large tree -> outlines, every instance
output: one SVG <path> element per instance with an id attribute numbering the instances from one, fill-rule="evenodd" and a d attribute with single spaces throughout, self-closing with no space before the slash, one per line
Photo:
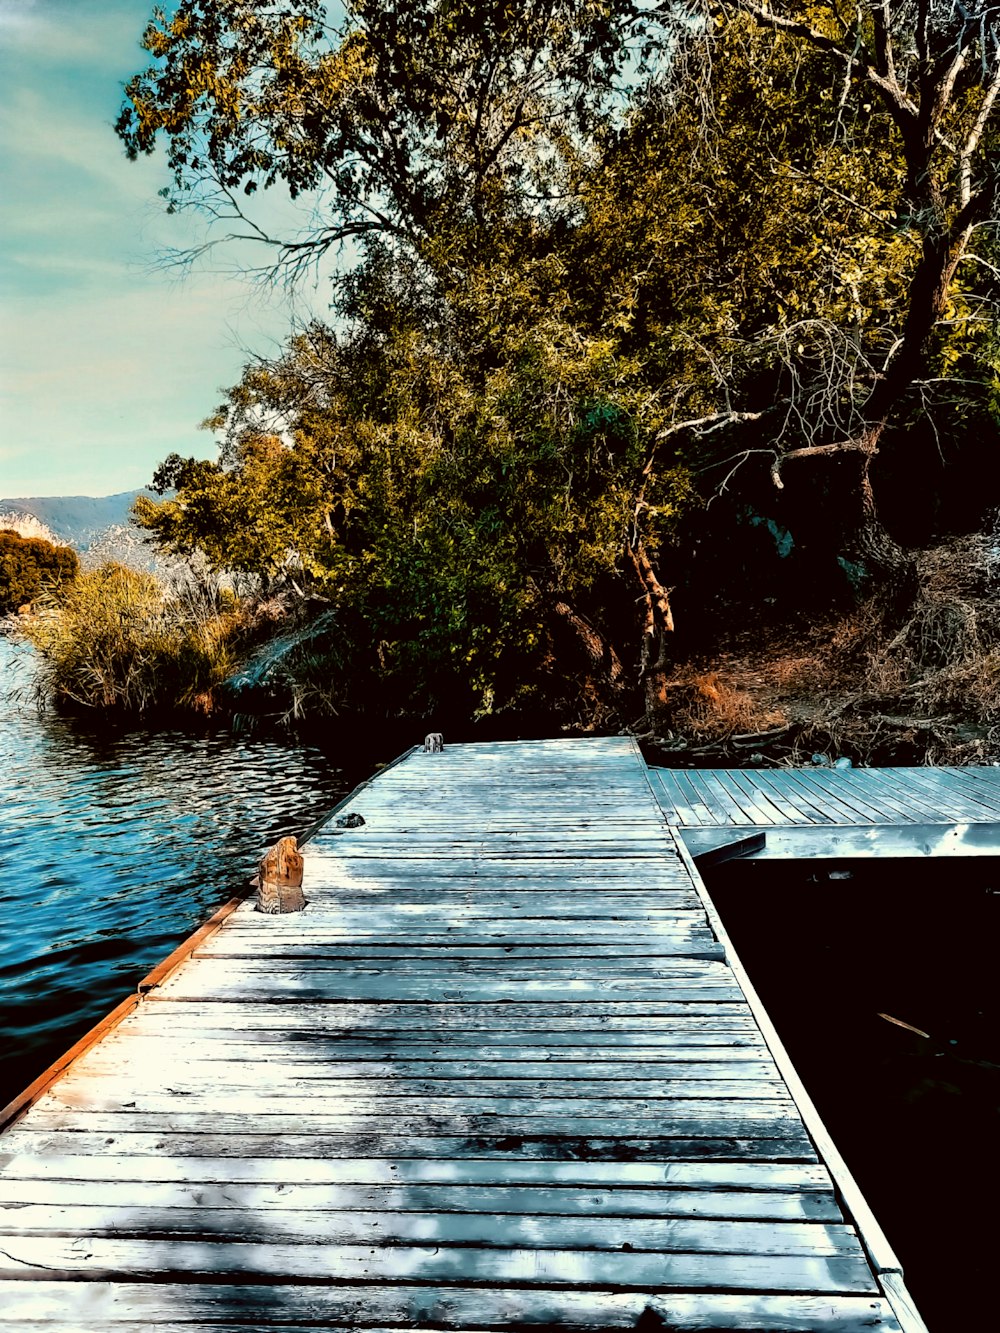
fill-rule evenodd
<path id="1" fill-rule="evenodd" d="M 173 209 L 194 203 L 235 224 L 238 233 L 273 246 L 277 265 L 300 265 L 347 241 L 376 236 L 415 248 L 430 242 L 444 223 L 461 218 L 473 237 L 509 211 L 524 213 L 528 197 L 544 196 L 554 206 L 553 167 L 569 138 L 585 138 L 620 88 L 623 71 L 641 61 L 642 31 L 637 6 L 617 0 L 543 0 L 521 5 L 499 0 L 445 0 L 413 5 L 396 0 L 349 0 L 335 26 L 321 0 L 182 0 L 167 11 L 157 8 L 142 41 L 155 63 L 130 81 L 117 129 L 131 155 L 152 151 L 160 133 L 168 138 L 173 187 L 165 192 Z M 293 195 L 313 198 L 312 222 L 296 237 L 274 237 L 249 217 L 248 197 L 279 183 Z"/>
<path id="2" fill-rule="evenodd" d="M 875 102 L 887 117 L 901 170 L 883 235 L 910 235 L 917 251 L 908 275 L 906 298 L 881 328 L 859 328 L 856 341 L 868 336 L 867 370 L 850 395 L 857 408 L 847 432 L 831 430 L 828 421 L 802 422 L 807 438 L 776 450 L 772 475 L 779 486 L 788 461 L 853 453 L 858 456 L 857 495 L 860 501 L 859 551 L 876 567 L 899 562 L 879 523 L 870 478 L 871 461 L 887 441 L 900 448 L 901 434 L 888 435 L 920 383 L 933 374 L 935 339 L 945 321 L 996 321 L 996 305 L 975 292 L 976 282 L 957 282 L 960 263 L 979 261 L 995 277 L 995 232 L 1000 194 L 1000 137 L 997 98 L 1000 91 L 1000 7 L 982 0 L 871 0 L 851 6 L 835 2 L 758 4 L 749 0 L 707 5 L 707 12 L 727 24 L 747 18 L 761 29 L 822 57 L 838 79 L 836 143 L 850 145 L 870 137 L 868 116 Z M 821 371 L 834 386 L 840 378 L 836 361 Z M 849 355 L 840 362 L 856 381 L 857 362 Z"/>
<path id="3" fill-rule="evenodd" d="M 146 30 L 152 66 L 130 83 L 118 130 L 132 154 L 169 140 L 173 207 L 194 201 L 271 247 L 271 266 L 295 268 L 348 242 L 336 289 L 337 332 L 315 329 L 274 363 L 251 366 L 215 423 L 229 428 L 220 465 L 172 463 L 180 498 L 143 518 L 166 543 L 202 545 L 218 562 L 319 578 L 362 615 L 375 646 L 416 641 L 436 660 L 480 662 L 480 702 L 503 693 L 493 652 L 503 636 L 530 656 L 559 622 L 570 629 L 614 697 L 632 649 L 618 606 L 637 605 L 648 708 L 661 701 L 673 620 L 669 585 L 682 580 L 672 542 L 696 476 L 707 500 L 757 469 L 794 497 L 807 470 L 825 469 L 823 520 L 836 513 L 834 547 L 861 587 L 906 565 L 880 524 L 869 472 L 877 451 L 904 445 L 907 419 L 941 390 L 982 399 L 992 374 L 983 302 L 992 296 L 991 219 L 996 205 L 996 17 L 987 6 L 861 4 L 842 20 L 838 5 L 653 5 L 555 0 L 529 6 L 441 0 L 416 6 L 359 0 L 335 30 L 313 0 L 183 0 Z M 310 198 L 310 221 L 296 237 L 274 237 L 248 219 L 254 192 L 277 184 Z"/>

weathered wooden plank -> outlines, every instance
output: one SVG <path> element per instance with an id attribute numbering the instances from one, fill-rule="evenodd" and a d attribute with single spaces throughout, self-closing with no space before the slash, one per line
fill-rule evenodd
<path id="1" fill-rule="evenodd" d="M 737 1191 L 749 1199 L 761 1194 L 833 1195 L 833 1183 L 825 1167 L 810 1163 L 690 1160 L 604 1160 L 596 1155 L 564 1160 L 530 1157 L 510 1149 L 500 1155 L 469 1155 L 469 1145 L 455 1140 L 440 1141 L 438 1155 L 430 1157 L 341 1157 L 313 1154 L 301 1157 L 277 1154 L 215 1157 L 166 1155 L 153 1143 L 132 1143 L 133 1135 L 103 1143 L 103 1151 L 89 1150 L 82 1154 L 57 1151 L 85 1135 L 40 1136 L 24 1129 L 14 1132 L 13 1142 L 21 1151 L 0 1156 L 0 1188 L 5 1199 L 59 1197 L 58 1190 L 76 1184 L 94 1200 L 92 1182 L 123 1183 L 206 1186 L 214 1184 L 267 1191 L 273 1188 L 283 1200 L 287 1191 L 304 1186 L 311 1190 L 354 1188 L 436 1188 L 441 1191 L 491 1187 L 491 1194 L 511 1188 L 593 1192 L 624 1197 L 657 1197 L 714 1192 L 727 1195 Z M 32 1185 L 55 1193 L 31 1195 Z M 36 1151 L 23 1151 L 25 1143 Z"/>
<path id="2" fill-rule="evenodd" d="M 543 1061 L 550 1067 L 561 1068 L 560 1061 L 619 1061 L 659 1062 L 663 1065 L 695 1060 L 723 1061 L 727 1064 L 771 1059 L 760 1035 L 738 1030 L 669 1033 L 533 1032 L 462 1033 L 424 1032 L 375 1032 L 364 1038 L 345 1037 L 335 1031 L 293 1032 L 286 1034 L 267 1029 L 244 1032 L 230 1028 L 176 1034 L 159 1027 L 139 1026 L 104 1043 L 109 1055 L 140 1059 L 148 1037 L 155 1033 L 161 1054 L 172 1064 L 188 1055 L 199 1060 L 349 1060 L 476 1061 L 485 1065 L 503 1061 Z"/>
<path id="3" fill-rule="evenodd" d="M 437 1327 L 451 1333 L 497 1333 L 514 1329 L 599 1333 L 648 1326 L 707 1333 L 717 1330 L 767 1330 L 771 1333 L 856 1333 L 868 1327 L 883 1333 L 901 1333 L 887 1301 L 873 1293 L 860 1296 L 697 1292 L 667 1293 L 655 1282 L 635 1292 L 525 1288 L 394 1285 L 329 1286 L 280 1284 L 217 1284 L 58 1282 L 44 1280 L 34 1283 L 0 1281 L 0 1300 L 8 1318 L 30 1324 L 70 1319 L 89 1332 L 111 1326 L 123 1333 L 147 1333 L 152 1328 L 196 1330 L 199 1320 L 219 1333 L 250 1327 L 263 1330 L 269 1318 L 295 1333 L 292 1321 L 301 1320 L 303 1328 L 363 1329 L 376 1333 L 410 1327 Z"/>
<path id="4" fill-rule="evenodd" d="M 38 1116 L 71 1109 L 113 1113 L 120 1105 L 133 1114 L 193 1114 L 199 1109 L 218 1105 L 220 1091 L 229 1110 L 240 1114 L 293 1119 L 295 1103 L 307 1110 L 311 1121 L 372 1117 L 387 1124 L 393 1115 L 408 1123 L 435 1117 L 461 1119 L 486 1116 L 500 1120 L 546 1119 L 558 1124 L 561 1112 L 567 1123 L 584 1119 L 607 1118 L 617 1104 L 620 1123 L 653 1117 L 665 1123 L 683 1120 L 692 1125 L 701 1116 L 707 1121 L 794 1117 L 794 1109 L 781 1082 L 751 1080 L 654 1082 L 625 1086 L 616 1096 L 614 1080 L 604 1085 L 549 1081 L 532 1094 L 502 1096 L 503 1079 L 494 1084 L 441 1083 L 436 1085 L 387 1081 L 342 1080 L 337 1082 L 283 1078 L 271 1084 L 222 1085 L 219 1089 L 190 1087 L 168 1075 L 160 1090 L 120 1078 L 62 1080 L 39 1104 Z"/>
<path id="5" fill-rule="evenodd" d="M 241 973 L 247 977 L 259 971 L 278 972 L 306 961 L 313 975 L 343 970 L 353 974 L 390 972 L 394 976 L 412 975 L 489 974 L 501 978 L 515 975 L 544 976 L 565 973 L 577 976 L 610 972 L 619 976 L 651 973 L 662 976 L 702 976 L 703 972 L 682 966 L 686 962 L 723 961 L 724 953 L 708 932 L 687 940 L 636 947 L 623 943 L 608 948 L 583 942 L 574 947 L 541 947 L 513 944 L 495 948 L 449 944 L 438 946 L 337 945 L 322 942 L 287 945 L 275 944 L 264 959 L 256 945 L 233 949 L 225 942 L 217 948 L 196 951 L 195 961 L 239 959 Z"/>
<path id="6" fill-rule="evenodd" d="M 49 1174 L 48 1161 L 57 1172 L 68 1158 L 79 1164 L 82 1154 L 94 1162 L 93 1179 L 117 1178 L 109 1161 L 157 1163 L 148 1169 L 174 1171 L 184 1159 L 235 1159 L 246 1162 L 255 1179 L 267 1179 L 262 1163 L 273 1158 L 283 1174 L 290 1158 L 308 1160 L 316 1167 L 322 1162 L 381 1157 L 388 1161 L 405 1158 L 442 1160 L 457 1171 L 465 1160 L 494 1162 L 614 1164 L 627 1182 L 632 1166 L 654 1162 L 740 1165 L 818 1163 L 816 1152 L 801 1126 L 793 1124 L 766 1136 L 759 1125 L 745 1121 L 741 1132 L 717 1137 L 704 1132 L 684 1137 L 659 1124 L 634 1132 L 618 1123 L 602 1134 L 581 1133 L 569 1124 L 549 1133 L 537 1127 L 512 1132 L 496 1127 L 449 1133 L 445 1131 L 401 1132 L 398 1126 L 377 1132 L 321 1126 L 311 1133 L 285 1123 L 278 1136 L 264 1127 L 255 1133 L 229 1124 L 214 1134 L 200 1118 L 194 1126 L 172 1127 L 163 1118 L 145 1117 L 134 1125 L 130 1117 L 105 1118 L 95 1126 L 88 1117 L 70 1122 L 74 1127 L 36 1125 L 34 1115 L 27 1130 L 22 1123 L 9 1133 L 17 1136 L 8 1143 L 9 1159 L 23 1175 L 30 1158 Z M 120 1170 L 141 1170 L 128 1164 Z"/>
<path id="7" fill-rule="evenodd" d="M 546 1033 L 544 1045 L 496 1042 L 491 1045 L 457 1044 L 452 1039 L 394 1041 L 390 1036 L 367 1043 L 317 1035 L 308 1040 L 291 1040 L 273 1033 L 270 1040 L 245 1041 L 238 1032 L 228 1031 L 221 1040 L 160 1035 L 157 1042 L 159 1058 L 167 1057 L 171 1069 L 181 1058 L 187 1063 L 212 1061 L 212 1069 L 201 1072 L 210 1078 L 222 1062 L 266 1060 L 270 1065 L 320 1061 L 332 1072 L 334 1065 L 342 1070 L 341 1077 L 360 1072 L 370 1075 L 397 1070 L 422 1076 L 495 1073 L 499 1065 L 512 1078 L 529 1078 L 545 1074 L 560 1077 L 578 1077 L 577 1067 L 583 1065 L 599 1076 L 662 1077 L 694 1077 L 684 1066 L 700 1064 L 699 1076 L 768 1076 L 774 1067 L 766 1048 L 757 1040 L 719 1032 L 712 1041 L 693 1043 L 688 1033 L 664 1039 L 667 1044 L 639 1046 L 637 1034 L 630 1045 L 610 1044 L 602 1037 L 587 1045 L 550 1044 Z M 145 1036 L 136 1033 L 104 1043 L 100 1065 L 91 1061 L 89 1068 L 120 1067 L 123 1061 L 135 1063 L 147 1059 Z"/>
<path id="8" fill-rule="evenodd" d="M 568 929 L 609 924 L 638 914 L 661 923 L 664 929 L 703 926 L 699 902 L 690 887 L 677 887 L 673 880 L 643 882 L 630 875 L 596 882 L 567 883 L 555 877 L 548 879 L 505 880 L 499 884 L 469 882 L 456 876 L 442 879 L 435 887 L 431 877 L 416 877 L 408 883 L 389 885 L 328 885 L 316 877 L 309 881 L 318 897 L 312 899 L 300 918 L 269 923 L 258 917 L 237 916 L 229 930 L 263 933 L 270 924 L 275 938 L 313 930 L 357 928 L 363 932 L 380 929 L 383 924 L 396 928 L 475 928 L 477 923 L 487 929 L 565 921 Z M 597 901 L 603 909 L 599 915 L 584 916 L 584 912 Z M 365 920 L 372 910 L 385 917 L 385 923 Z"/>
<path id="9" fill-rule="evenodd" d="M 311 1246 L 412 1245 L 474 1245 L 489 1249 L 621 1250 L 626 1242 L 631 1251 L 704 1255 L 858 1256 L 858 1244 L 852 1228 L 842 1223 L 741 1220 L 714 1218 L 525 1214 L 485 1212 L 302 1209 L 273 1208 L 263 1211 L 228 1206 L 214 1207 L 202 1200 L 194 1207 L 165 1208 L 130 1204 L 51 1205 L 47 1204 L 0 1205 L 0 1232 L 5 1238 L 2 1248 L 17 1256 L 24 1238 L 50 1237 L 56 1254 L 67 1237 L 131 1241 L 143 1246 L 155 1240 L 250 1243 Z"/>
<path id="10" fill-rule="evenodd" d="M 101 1181 L 98 1194 L 92 1179 L 16 1179 L 0 1176 L 0 1229 L 6 1232 L 80 1231 L 92 1233 L 95 1228 L 169 1230 L 175 1223 L 170 1214 L 181 1209 L 190 1214 L 178 1227 L 190 1231 L 198 1224 L 194 1210 L 282 1211 L 383 1213 L 475 1213 L 560 1216 L 743 1219 L 813 1222 L 843 1222 L 842 1214 L 832 1191 L 804 1191 L 643 1188 L 585 1188 L 565 1186 L 380 1185 L 296 1183 L 250 1184 L 201 1177 L 195 1183 L 127 1180 Z M 128 1219 L 116 1210 L 141 1208 L 159 1212 L 157 1218 Z M 26 1206 L 39 1206 L 32 1215 Z M 221 1232 L 225 1218 L 214 1229 Z"/>
<path id="11" fill-rule="evenodd" d="M 547 979 L 516 974 L 502 980 L 489 975 L 451 975 L 442 987 L 442 978 L 370 974 L 263 973 L 248 978 L 223 969 L 210 971 L 209 959 L 175 974 L 161 989 L 161 995 L 212 1001 L 219 999 L 263 1000 L 270 996 L 280 1000 L 294 995 L 312 1001 L 396 1000 L 495 1001 L 510 998 L 572 1001 L 616 997 L 633 999 L 641 995 L 653 1000 L 734 1002 L 740 998 L 739 988 L 727 979 L 665 978 L 592 977 L 557 976 Z"/>
<path id="12" fill-rule="evenodd" d="M 902 1273 L 893 1272 L 880 1274 L 880 1284 L 890 1307 L 904 1333 L 929 1333 L 927 1326 L 916 1308 L 912 1298 L 904 1283 Z"/>
<path id="13" fill-rule="evenodd" d="M 269 941 L 265 935 L 226 939 L 196 951 L 195 958 L 240 958 L 252 963 L 267 957 L 364 960 L 382 959 L 403 960 L 426 959 L 439 962 L 445 959 L 512 961 L 527 959 L 555 960 L 606 959 L 610 960 L 671 958 L 689 948 L 716 943 L 708 928 L 671 933 L 654 931 L 637 940 L 634 923 L 630 932 L 620 927 L 614 935 L 580 931 L 577 935 L 565 935 L 553 929 L 548 939 L 537 941 L 516 936 L 512 931 L 498 937 L 495 943 L 475 932 L 429 937 L 420 933 L 398 941 L 388 941 L 382 936 L 360 939 L 347 933 L 289 936 Z"/>
<path id="14" fill-rule="evenodd" d="M 645 854 L 640 857 L 621 851 L 600 856 L 592 854 L 568 861 L 566 855 L 558 856 L 540 853 L 534 856 L 499 854 L 486 847 L 475 854 L 449 852 L 448 847 L 439 847 L 433 874 L 434 880 L 452 877 L 465 881 L 481 877 L 485 880 L 514 880 L 589 882 L 627 879 L 634 875 L 640 884 L 661 883 L 666 887 L 683 888 L 684 878 L 669 848 L 657 853 L 654 859 Z M 343 849 L 309 844 L 306 850 L 307 866 L 311 866 L 335 887 L 356 883 L 362 886 L 378 878 L 391 885 L 429 878 L 429 870 L 423 857 L 410 859 L 391 851 L 382 856 L 352 857 Z"/>
<path id="15" fill-rule="evenodd" d="M 509 943 L 546 945 L 563 944 L 568 949 L 587 941 L 605 947 L 623 943 L 636 944 L 635 918 L 617 919 L 612 916 L 599 921 L 570 917 L 549 918 L 523 914 L 494 922 L 481 919 L 398 920 L 388 913 L 385 925 L 380 928 L 369 921 L 362 925 L 363 913 L 358 914 L 358 924 L 343 920 L 321 923 L 312 918 L 299 930 L 283 929 L 272 932 L 261 926 L 242 926 L 227 933 L 225 943 L 231 949 L 275 948 L 307 942 L 326 944 L 352 943 L 360 947 L 368 942 L 387 945 L 427 947 L 468 942 L 490 947 Z M 674 920 L 659 915 L 644 921 L 643 936 L 653 944 L 711 936 L 693 909 L 685 917 Z"/>
<path id="16" fill-rule="evenodd" d="M 595 820 L 593 824 L 583 821 L 558 828 L 556 837 L 547 821 L 540 820 L 536 823 L 509 814 L 503 821 L 444 816 L 437 824 L 423 827 L 403 816 L 391 821 L 367 819 L 365 826 L 340 837 L 333 844 L 317 839 L 318 848 L 336 847 L 336 855 L 353 856 L 378 854 L 393 856 L 401 854 L 409 859 L 422 855 L 429 847 L 456 848 L 461 856 L 468 846 L 478 848 L 489 846 L 492 855 L 517 855 L 538 850 L 548 859 L 557 859 L 566 855 L 587 854 L 599 848 L 609 855 L 632 854 L 636 848 L 661 850 L 668 856 L 672 849 L 664 834 L 649 820 L 630 822 Z"/>
<path id="17" fill-rule="evenodd" d="M 753 1052 L 732 1053 L 744 1058 L 707 1059 L 682 1061 L 674 1050 L 671 1060 L 654 1062 L 594 1060 L 538 1060 L 511 1061 L 507 1059 L 419 1059 L 411 1050 L 404 1057 L 346 1060 L 334 1054 L 322 1058 L 286 1058 L 283 1051 L 269 1052 L 266 1064 L 269 1076 L 320 1083 L 333 1094 L 341 1082 L 351 1086 L 389 1081 L 404 1088 L 473 1080 L 478 1084 L 502 1083 L 515 1089 L 526 1080 L 541 1088 L 553 1082 L 584 1083 L 592 1087 L 613 1079 L 625 1092 L 630 1085 L 716 1082 L 725 1084 L 738 1079 L 772 1083 L 780 1078 L 772 1059 L 748 1058 Z M 170 1085 L 174 1089 L 197 1088 L 208 1079 L 226 1087 L 259 1087 L 262 1079 L 247 1073 L 250 1063 L 246 1056 L 230 1052 L 228 1058 L 205 1059 L 189 1048 L 178 1048 L 170 1072 L 165 1074 L 161 1055 L 143 1051 L 133 1054 L 128 1045 L 110 1045 L 64 1080 L 71 1087 L 75 1078 L 88 1080 L 94 1076 L 133 1079 L 133 1087 Z M 247 1048 L 250 1057 L 262 1055 L 260 1046 Z"/>
<path id="18" fill-rule="evenodd" d="M 204 1077 L 179 1071 L 130 1079 L 122 1068 L 101 1069 L 99 1079 L 70 1075 L 51 1094 L 56 1104 L 110 1109 L 121 1103 L 147 1110 L 176 1107 L 182 1097 L 185 1108 L 212 1104 L 222 1091 L 227 1099 L 247 1109 L 272 1101 L 275 1112 L 286 1110 L 289 1097 L 305 1103 L 333 1099 L 338 1109 L 373 1114 L 380 1105 L 405 1112 L 414 1109 L 406 1104 L 416 1098 L 429 1113 L 453 1113 L 456 1101 L 481 1114 L 484 1101 L 502 1115 L 548 1114 L 563 1101 L 568 1114 L 607 1114 L 606 1100 L 618 1101 L 623 1116 L 660 1112 L 657 1102 L 789 1102 L 783 1083 L 775 1077 L 717 1079 L 658 1075 L 645 1080 L 579 1079 L 510 1080 L 503 1075 L 447 1079 L 420 1079 L 407 1077 L 403 1069 L 386 1077 L 305 1077 L 295 1065 L 263 1078 L 254 1069 L 218 1081 L 216 1088 L 204 1088 Z M 674 1106 L 661 1108 L 672 1115 Z"/>
<path id="19" fill-rule="evenodd" d="M 628 952 L 597 957 L 593 961 L 595 977 L 580 976 L 591 963 L 586 953 L 522 958 L 516 954 L 512 945 L 509 953 L 502 950 L 500 958 L 480 960 L 454 955 L 446 947 L 433 956 L 408 959 L 341 959 L 338 949 L 320 950 L 317 958 L 309 960 L 308 977 L 318 985 L 341 985 L 346 978 L 334 974 L 346 971 L 355 978 L 393 978 L 406 976 L 448 977 L 456 973 L 504 983 L 515 976 L 563 985 L 563 974 L 594 984 L 614 983 L 614 967 L 654 972 L 664 985 L 726 987 L 730 975 L 722 959 L 675 957 L 671 955 L 631 956 Z M 301 980 L 304 970 L 294 957 L 259 958 L 242 956 L 234 966 L 225 959 L 193 958 L 178 976 L 190 973 L 213 985 L 214 979 L 268 979 L 280 984 Z M 161 993 L 168 994 L 173 978 L 160 987 Z M 625 989 L 641 983 L 626 982 Z M 604 976 L 611 964 L 611 976 Z"/>
<path id="20" fill-rule="evenodd" d="M 497 1249 L 468 1246 L 360 1245 L 261 1243 L 123 1239 L 88 1237 L 84 1246 L 70 1238 L 48 1236 L 11 1239 L 0 1252 L 0 1278 L 86 1274 L 98 1280 L 103 1278 L 185 1274 L 227 1277 L 313 1278 L 319 1271 L 328 1280 L 365 1282 L 404 1280 L 604 1286 L 674 1288 L 861 1293 L 878 1291 L 871 1273 L 861 1254 L 852 1255 L 621 1252 L 575 1249 Z"/>
<path id="21" fill-rule="evenodd" d="M 469 1004 L 443 999 L 432 1001 L 343 1002 L 334 1005 L 302 1003 L 278 999 L 268 1003 L 217 999 L 207 1008 L 204 1000 L 169 999 L 162 990 L 148 995 L 132 1023 L 160 1018 L 176 1032 L 186 1021 L 200 1031 L 203 1024 L 223 1022 L 236 1030 L 329 1030 L 332 1024 L 341 1032 L 407 1032 L 412 1029 L 442 1031 L 526 1032 L 530 1031 L 668 1033 L 681 1026 L 686 1030 L 729 1027 L 756 1032 L 758 1028 L 743 1001 L 676 1001 L 653 996 L 645 999 L 595 997 L 566 1002 L 515 998 Z"/>
<path id="22" fill-rule="evenodd" d="M 842 1223 L 790 1222 L 777 1219 L 734 1220 L 729 1218 L 586 1216 L 440 1211 L 338 1210 L 214 1208 L 201 1199 L 195 1207 L 164 1208 L 130 1204 L 51 1205 L 21 1204 L 15 1232 L 4 1225 L 14 1210 L 0 1206 L 0 1226 L 19 1241 L 25 1237 L 76 1237 L 147 1241 L 157 1239 L 320 1245 L 360 1245 L 378 1238 L 378 1244 L 474 1245 L 490 1248 L 621 1250 L 623 1233 L 631 1250 L 667 1253 L 745 1255 L 856 1255 L 858 1246 L 852 1229 Z"/>
<path id="23" fill-rule="evenodd" d="M 357 843 L 342 849 L 338 854 L 359 862 L 392 860 L 398 863 L 402 860 L 423 868 L 427 862 L 438 862 L 439 858 L 446 857 L 456 861 L 463 856 L 463 848 L 477 848 L 475 843 L 450 842 L 443 846 L 431 838 L 424 844 L 402 840 L 397 848 L 388 838 L 378 843 Z M 621 850 L 616 851 L 614 842 L 571 845 L 567 843 L 561 850 L 546 850 L 544 860 L 554 867 L 564 864 L 583 865 L 592 872 L 599 870 L 604 861 L 621 859 Z M 628 848 L 628 860 L 636 862 L 657 863 L 669 852 L 659 840 L 644 842 L 636 840 Z M 539 855 L 539 851 L 529 845 L 520 845 L 514 841 L 503 847 L 503 856 L 512 862 L 532 863 Z M 499 855 L 495 855 L 487 859 L 494 864 L 499 861 Z M 731 822 L 751 822 L 746 817 Z M 540 841 L 538 847 L 547 845 Z"/>
<path id="24" fill-rule="evenodd" d="M 342 1104 L 309 1113 L 309 1132 L 313 1135 L 374 1135 L 428 1137 L 467 1137 L 485 1133 L 514 1139 L 530 1136 L 581 1138 L 737 1138 L 798 1139 L 800 1121 L 791 1104 L 752 1100 L 680 1103 L 642 1106 L 612 1115 L 578 1105 L 568 1109 L 562 1101 L 533 1104 L 528 1112 L 445 1107 L 441 1109 L 388 1107 L 382 1099 L 374 1099 L 372 1110 Z M 226 1099 L 226 1109 L 207 1118 L 205 1111 L 176 1110 L 178 1098 L 162 1097 L 159 1108 L 141 1107 L 108 1110 L 60 1103 L 53 1097 L 34 1109 L 30 1123 L 39 1130 L 68 1129 L 121 1135 L 131 1131 L 164 1135 L 205 1135 L 204 1150 L 216 1155 L 220 1136 L 246 1133 L 248 1116 L 256 1117 L 258 1134 L 295 1135 L 302 1132 L 302 1118 L 293 1108 L 277 1113 L 266 1099 Z M 248 1141 L 243 1150 L 254 1151 Z"/>

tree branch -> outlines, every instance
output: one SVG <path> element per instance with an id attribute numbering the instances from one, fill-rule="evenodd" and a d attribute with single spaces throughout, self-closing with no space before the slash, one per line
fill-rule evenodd
<path id="1" fill-rule="evenodd" d="M 707 434 L 738 422 L 759 420 L 764 412 L 750 412 L 731 412 L 717 413 L 673 424 L 658 433 L 656 440 L 660 441 L 687 430 L 697 430 L 702 434 Z"/>
<path id="2" fill-rule="evenodd" d="M 871 455 L 879 451 L 867 440 L 863 438 L 820 445 L 803 446 L 775 456 L 770 472 L 773 483 L 779 489 L 784 489 L 784 483 L 781 476 L 781 468 L 785 462 L 808 457 L 828 456 L 843 453 L 859 453 Z"/>
<path id="3" fill-rule="evenodd" d="M 637 575 L 644 589 L 647 611 L 647 634 L 652 634 L 659 630 L 671 632 L 675 629 L 669 598 L 670 590 L 664 587 L 657 577 L 654 569 L 641 540 L 634 545 L 628 545 L 628 552 Z"/>
<path id="4" fill-rule="evenodd" d="M 972 159 L 979 146 L 983 134 L 1000 90 L 1000 57 L 996 68 L 985 93 L 977 116 L 962 148 L 960 159 L 960 206 L 964 209 L 971 201 Z"/>
<path id="5" fill-rule="evenodd" d="M 873 58 L 859 37 L 856 52 L 847 52 L 839 42 L 807 23 L 783 17 L 746 0 L 737 0 L 735 7 L 750 16 L 761 26 L 805 41 L 816 49 L 832 56 L 849 68 L 858 62 L 866 79 L 880 90 L 891 114 L 900 126 L 910 128 L 918 116 L 918 107 L 902 91 L 887 61 L 885 73 L 880 71 L 877 60 Z"/>

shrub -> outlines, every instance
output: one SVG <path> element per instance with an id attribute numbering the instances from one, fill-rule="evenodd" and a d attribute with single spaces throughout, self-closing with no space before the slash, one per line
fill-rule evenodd
<path id="1" fill-rule="evenodd" d="M 168 595 L 154 575 L 112 562 L 80 575 L 61 600 L 46 599 L 21 630 L 42 657 L 37 689 L 41 697 L 82 706 L 143 714 L 156 710 L 184 709 L 210 713 L 214 705 L 214 690 L 235 669 L 235 646 L 246 618 L 232 593 L 221 594 L 210 606 L 205 598 L 196 606 Z"/>
<path id="2" fill-rule="evenodd" d="M 56 592 L 75 578 L 80 564 L 75 552 L 68 546 L 56 545 L 40 537 L 25 537 L 12 529 L 1 529 L 0 534 L 0 615 L 10 614 L 33 602 L 45 591 Z"/>

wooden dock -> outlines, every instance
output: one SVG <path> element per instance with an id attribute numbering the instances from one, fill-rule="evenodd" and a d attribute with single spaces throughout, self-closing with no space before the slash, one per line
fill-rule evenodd
<path id="1" fill-rule="evenodd" d="M 365 826 L 341 830 L 329 823 L 306 848 L 306 911 L 276 918 L 256 914 L 248 902 L 221 913 L 52 1080 L 18 1102 L 0 1144 L 0 1323 L 5 1330 L 56 1333 L 342 1329 L 391 1330 L 746 1330 L 917 1333 L 924 1328 L 907 1295 L 899 1265 L 817 1117 L 729 943 L 690 858 L 665 822 L 640 755 L 627 739 L 467 745 L 408 756 L 350 799 Z"/>
<path id="2" fill-rule="evenodd" d="M 725 843 L 733 835 L 756 829 L 765 833 L 764 845 L 749 855 L 771 859 L 960 856 L 1000 856 L 1000 767 L 840 769 L 814 766 L 761 769 L 705 770 L 649 769 L 653 787 L 668 824 L 678 829 L 691 852 L 697 856 Z"/>

